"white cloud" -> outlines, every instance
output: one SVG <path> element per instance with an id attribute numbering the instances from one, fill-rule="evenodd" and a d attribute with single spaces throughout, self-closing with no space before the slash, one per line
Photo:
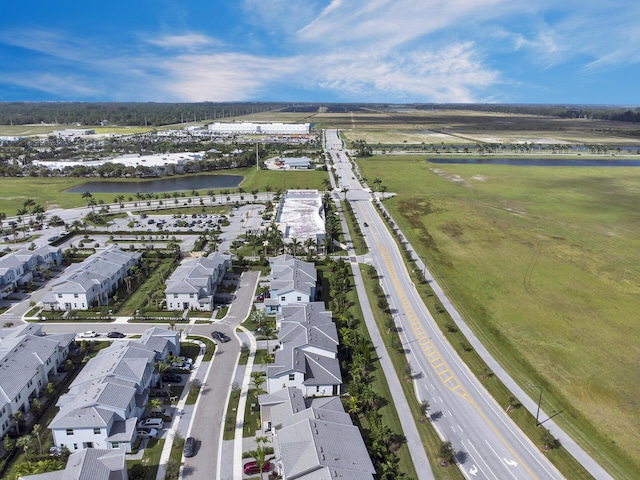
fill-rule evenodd
<path id="1" fill-rule="evenodd" d="M 212 38 L 202 34 L 190 33 L 182 35 L 169 35 L 147 38 L 146 42 L 152 45 L 170 49 L 193 49 L 207 47 L 214 45 L 219 45 L 223 42 L 215 42 Z"/>

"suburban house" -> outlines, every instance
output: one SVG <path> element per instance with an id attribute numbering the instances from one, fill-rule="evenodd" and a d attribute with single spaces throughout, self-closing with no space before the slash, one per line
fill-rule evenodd
<path id="1" fill-rule="evenodd" d="M 306 303 L 315 301 L 317 293 L 317 272 L 313 264 L 299 260 L 288 254 L 284 254 L 269 259 L 271 270 L 270 282 L 271 288 L 271 297 L 265 301 L 265 308 L 267 313 L 274 313 L 278 311 L 282 305 L 287 305 L 293 303 Z"/>
<path id="2" fill-rule="evenodd" d="M 273 363 L 267 366 L 267 389 L 270 394 L 286 387 L 296 387 L 306 396 L 323 396 L 339 394 L 342 380 L 337 353 L 339 341 L 336 327 L 329 312 L 325 310 L 321 302 L 306 304 L 297 304 L 282 307 L 282 312 L 275 317 L 279 329 L 278 338 L 279 346 Z"/>
<path id="3" fill-rule="evenodd" d="M 173 273 L 167 281 L 165 290 L 167 310 L 200 310 L 209 311 L 213 309 L 214 303 L 214 297 L 218 286 L 222 281 L 226 271 L 230 269 L 232 264 L 230 255 L 214 252 L 208 256 L 189 259 L 184 261 Z"/>
<path id="4" fill-rule="evenodd" d="M 17 287 L 27 284 L 36 277 L 42 276 L 45 271 L 53 267 L 61 265 L 63 258 L 61 248 L 46 245 L 33 250 L 21 249 L 0 258 L 0 299 L 5 298 L 15 291 Z"/>
<path id="5" fill-rule="evenodd" d="M 52 283 L 51 290 L 43 299 L 43 305 L 50 310 L 84 310 L 101 305 L 108 305 L 109 299 L 132 273 L 132 269 L 139 263 L 142 254 L 135 252 L 126 252 L 120 249 L 115 245 L 111 245 L 92 255 L 80 263 L 72 265 L 57 279 Z"/>
<path id="6" fill-rule="evenodd" d="M 29 411 L 33 399 L 39 397 L 42 391 L 50 381 L 50 377 L 58 373 L 58 369 L 64 364 L 69 351 L 69 347 L 75 338 L 75 334 L 55 334 L 45 335 L 38 324 L 26 324 L 15 328 L 0 330 L 0 334 L 5 335 L 0 340 L 0 434 L 2 438 L 14 423 L 10 415 L 18 411 L 25 413 Z"/>
<path id="7" fill-rule="evenodd" d="M 372 480 L 375 474 L 375 470 L 359 430 L 352 422 L 338 397 L 316 398 L 305 398 L 300 390 L 295 388 L 286 388 L 272 394 L 260 395 L 258 399 L 260 406 L 263 430 L 271 431 L 275 457 L 271 462 L 275 463 L 276 469 L 283 480 L 333 478 L 344 478 L 352 480 Z"/>
<path id="8" fill-rule="evenodd" d="M 141 341 L 120 341 L 101 351 L 89 361 L 70 386 L 69 392 L 59 398 L 57 404 L 59 411 L 49 425 L 55 444 L 58 448 L 66 447 L 72 452 L 88 448 L 94 448 L 110 450 L 118 448 L 130 453 L 133 444 L 137 438 L 136 427 L 138 420 L 144 413 L 149 400 L 150 388 L 158 383 L 159 374 L 154 365 L 159 352 L 156 347 L 168 352 L 170 345 L 178 345 L 178 333 L 155 328 L 151 333 L 145 332 Z M 152 338 L 160 338 L 158 345 L 153 346 Z"/>
<path id="9" fill-rule="evenodd" d="M 317 245 L 321 245 L 326 237 L 324 211 L 321 193 L 317 190 L 291 189 L 293 190 L 287 190 L 281 198 L 275 221 L 280 231 L 282 232 L 285 243 L 289 243 L 294 239 L 303 242 L 311 238 Z"/>
<path id="10" fill-rule="evenodd" d="M 86 449 L 71 454 L 67 462 L 65 469 L 51 472 L 19 477 L 19 480 L 129 480 L 124 450 Z"/>

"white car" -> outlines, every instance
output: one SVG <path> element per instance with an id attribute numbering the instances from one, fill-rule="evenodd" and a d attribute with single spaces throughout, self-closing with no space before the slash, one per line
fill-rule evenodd
<path id="1" fill-rule="evenodd" d="M 152 429 L 140 429 L 136 430 L 136 435 L 141 438 L 155 438 L 158 432 L 158 430 L 154 428 L 150 428 Z"/>
<path id="2" fill-rule="evenodd" d="M 81 333 L 77 336 L 80 338 L 94 338 L 99 336 L 99 334 L 97 332 L 93 331 L 86 331 Z"/>

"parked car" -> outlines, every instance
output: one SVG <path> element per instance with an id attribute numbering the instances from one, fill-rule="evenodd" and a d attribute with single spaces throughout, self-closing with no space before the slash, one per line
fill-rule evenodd
<path id="1" fill-rule="evenodd" d="M 116 331 L 111 331 L 113 332 L 109 332 L 107 335 L 108 338 L 125 338 L 126 336 L 126 335 L 120 332 Z"/>
<path id="2" fill-rule="evenodd" d="M 81 333 L 77 336 L 80 338 L 94 338 L 99 336 L 99 334 L 97 332 L 93 331 L 86 331 Z"/>
<path id="3" fill-rule="evenodd" d="M 244 473 L 249 475 L 258 474 L 260 473 L 260 469 L 257 465 L 256 461 L 249 461 L 251 462 L 247 462 L 244 466 Z M 271 470 L 271 465 L 269 461 L 267 461 L 263 466 L 262 472 L 267 472 Z"/>
<path id="4" fill-rule="evenodd" d="M 158 430 L 154 428 L 150 428 L 152 429 L 137 429 L 136 431 L 136 435 L 141 438 L 155 438 L 158 432 Z"/>
<path id="5" fill-rule="evenodd" d="M 166 409 L 162 409 L 158 410 L 159 409 L 154 409 L 150 411 L 149 416 L 151 418 L 163 418 L 169 416 L 169 415 Z"/>
<path id="6" fill-rule="evenodd" d="M 182 376 L 178 374 L 163 374 L 162 376 L 162 380 L 163 382 L 172 383 L 181 383 L 182 379 Z"/>
<path id="7" fill-rule="evenodd" d="M 163 427 L 164 425 L 164 420 L 161 418 L 146 418 L 138 423 L 138 428 L 143 427 L 149 427 L 159 429 Z"/>
<path id="8" fill-rule="evenodd" d="M 193 437 L 188 437 L 185 441 L 184 447 L 183 454 L 186 457 L 193 457 L 195 454 L 195 438 Z"/>
<path id="9" fill-rule="evenodd" d="M 213 339 L 223 343 L 230 341 L 229 337 L 223 333 L 219 331 L 213 331 L 212 334 Z"/>

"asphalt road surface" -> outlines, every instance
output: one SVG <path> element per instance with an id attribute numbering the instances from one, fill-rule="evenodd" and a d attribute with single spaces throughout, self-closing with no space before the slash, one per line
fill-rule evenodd
<path id="1" fill-rule="evenodd" d="M 473 376 L 440 332 L 409 278 L 399 249 L 373 204 L 371 193 L 362 189 L 345 153 L 341 150 L 336 131 L 327 131 L 327 149 L 333 157 L 340 189 L 348 188 L 347 197 L 352 204 L 368 245 L 372 261 L 382 279 L 382 285 L 401 331 L 402 340 L 412 365 L 416 384 L 420 397 L 429 401 L 432 420 L 443 438 L 450 441 L 457 453 L 456 459 L 464 475 L 471 479 L 559 479 L 563 477 L 532 442 L 525 436 L 487 392 L 477 378 Z"/>

